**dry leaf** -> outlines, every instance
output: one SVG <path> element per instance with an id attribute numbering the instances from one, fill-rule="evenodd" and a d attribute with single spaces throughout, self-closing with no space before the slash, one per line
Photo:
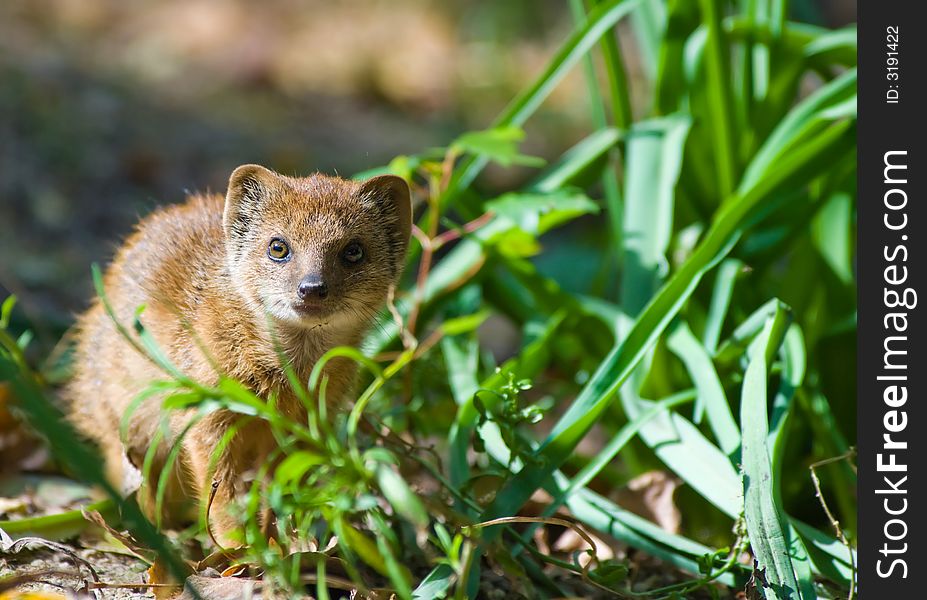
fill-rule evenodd
<path id="1" fill-rule="evenodd" d="M 70 546 L 60 543 L 33 536 L 26 536 L 14 540 L 4 531 L 0 528 L 0 554 L 15 554 L 27 548 L 33 549 L 36 547 L 46 548 L 65 555 L 80 566 L 86 568 L 94 582 L 99 582 L 100 579 L 94 567 L 85 559 L 76 554 Z"/>
<path id="2" fill-rule="evenodd" d="M 673 495 L 679 484 L 679 480 L 663 471 L 649 471 L 631 480 L 626 488 L 617 493 L 617 504 L 657 524 L 664 530 L 674 534 L 679 533 L 681 522 L 681 514 L 674 502 Z"/>
<path id="3" fill-rule="evenodd" d="M 577 559 L 578 563 L 583 567 L 588 567 L 593 558 L 588 552 L 589 548 L 589 544 L 580 536 L 578 532 L 572 529 L 566 529 L 553 545 L 552 549 L 559 552 L 564 552 L 572 555 L 578 552 Z M 592 538 L 595 543 L 596 559 L 599 562 L 611 559 L 615 557 L 613 550 L 600 538 L 587 531 L 587 535 Z"/>
<path id="4" fill-rule="evenodd" d="M 85 519 L 95 524 L 103 529 L 117 542 L 121 544 L 133 555 L 149 564 L 153 564 L 156 554 L 155 552 L 138 544 L 128 532 L 121 532 L 117 531 L 108 525 L 99 512 L 82 509 L 82 513 Z"/>
<path id="5" fill-rule="evenodd" d="M 220 577 L 236 577 L 246 572 L 248 566 L 244 565 L 236 564 L 238 565 L 231 565 L 221 572 Z"/>
<path id="6" fill-rule="evenodd" d="M 147 571 L 147 582 L 154 585 L 151 589 L 156 600 L 169 600 L 178 597 L 182 592 L 182 586 L 172 575 L 168 566 L 164 564 L 162 559 L 158 557 Z"/>

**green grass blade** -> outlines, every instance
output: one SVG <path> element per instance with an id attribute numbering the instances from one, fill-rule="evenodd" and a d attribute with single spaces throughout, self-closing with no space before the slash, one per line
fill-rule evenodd
<path id="1" fill-rule="evenodd" d="M 450 379 L 451 390 L 458 407 L 472 402 L 474 395 L 479 390 L 479 383 L 477 379 L 477 368 L 479 357 L 479 345 L 473 336 L 456 336 L 443 338 L 441 345 Z M 469 468 L 467 460 L 469 433 L 460 431 L 459 421 L 456 421 L 449 434 L 450 448 L 449 467 L 449 477 L 453 486 L 460 487 L 469 477 Z"/>
<path id="2" fill-rule="evenodd" d="M 0 520 L 0 530 L 4 531 L 13 539 L 30 536 L 38 536 L 48 540 L 59 541 L 70 539 L 75 537 L 93 525 L 83 515 L 83 510 L 99 512 L 108 523 L 114 525 L 118 522 L 118 513 L 116 505 L 111 498 L 89 504 L 84 507 L 66 511 L 61 513 L 10 520 Z"/>
<path id="3" fill-rule="evenodd" d="M 412 592 L 412 600 L 432 600 L 445 597 L 452 584 L 456 580 L 456 576 L 452 568 L 448 565 L 442 563 L 433 569 L 419 584 Z"/>
<path id="4" fill-rule="evenodd" d="M 746 525 L 752 548 L 760 569 L 765 569 L 767 582 L 779 599 L 802 598 L 790 556 L 790 550 L 786 531 L 788 526 L 783 516 L 782 509 L 776 500 L 775 485 L 767 442 L 768 429 L 767 406 L 767 379 L 771 360 L 781 343 L 786 323 L 785 313 L 780 311 L 768 321 L 763 330 L 751 346 L 749 354 L 750 362 L 744 377 L 741 405 L 741 413 L 744 501 Z"/>
<path id="5" fill-rule="evenodd" d="M 703 346 L 710 355 L 715 355 L 730 303 L 736 279 L 743 269 L 743 263 L 736 259 L 727 259 L 719 265 L 716 276 L 703 334 Z"/>
<path id="6" fill-rule="evenodd" d="M 581 480 L 589 480 L 582 472 L 572 481 L 559 471 L 554 471 L 551 478 L 543 486 L 556 499 L 553 508 L 560 502 L 564 502 L 573 515 L 587 525 L 691 573 L 699 573 L 698 561 L 692 559 L 715 553 L 713 549 L 680 535 L 670 533 L 644 518 L 619 507 L 607 499 L 577 484 Z M 661 405 L 655 402 L 653 409 L 642 415 L 622 431 L 626 434 L 630 434 L 651 419 L 663 413 L 673 405 L 691 400 L 691 393 L 683 393 L 663 400 Z M 487 444 L 487 450 L 494 459 L 506 465 L 510 451 L 500 439 L 494 445 Z M 732 573 L 725 573 L 717 580 L 728 585 L 738 584 Z M 589 471 L 595 470 L 598 465 L 593 465 Z M 515 553 L 522 546 L 515 545 Z M 625 434 L 619 434 L 618 438 L 624 438 Z M 603 462 L 597 458 L 596 463 Z"/>
<path id="7" fill-rule="evenodd" d="M 740 440 L 740 433 L 724 391 L 723 387 L 709 355 L 685 323 L 678 324 L 667 340 L 668 346 L 684 363 L 694 384 L 698 390 L 699 400 L 707 413 L 709 425 L 722 452 L 735 461 L 739 458 Z M 695 421 L 699 422 L 697 415 Z"/>
<path id="8" fill-rule="evenodd" d="M 655 85 L 654 112 L 658 115 L 665 115 L 681 110 L 689 91 L 684 70 L 684 49 L 688 38 L 699 23 L 698 8 L 697 3 L 690 0 L 672 0 L 668 5 L 667 26 L 660 52 Z"/>
<path id="9" fill-rule="evenodd" d="M 659 458 L 672 471 L 710 503 L 732 518 L 736 518 L 740 514 L 742 506 L 740 479 L 736 470 L 728 455 L 713 444 L 686 418 L 674 412 L 669 412 L 645 423 L 640 427 L 640 436 Z M 652 402 L 640 398 L 627 387 L 623 391 L 626 396 L 624 406 L 631 419 L 637 419 L 639 414 L 652 406 Z"/>
<path id="10" fill-rule="evenodd" d="M 769 431 L 768 446 L 771 452 L 770 457 L 777 477 L 781 471 L 788 428 L 788 421 L 792 414 L 793 400 L 798 389 L 803 383 L 807 365 L 807 358 L 804 341 L 801 330 L 797 325 L 793 324 L 785 334 L 782 350 L 782 366 L 779 386 L 772 404 L 772 411 L 769 421 Z"/>
<path id="11" fill-rule="evenodd" d="M 588 53 L 583 58 L 583 73 L 589 99 L 592 122 L 597 129 L 608 126 L 603 99 L 596 72 L 596 68 L 592 54 Z M 586 12 L 583 0 L 568 0 L 569 8 L 576 28 L 581 30 L 586 24 Z"/>
<path id="12" fill-rule="evenodd" d="M 731 71 L 729 61 L 730 51 L 722 25 L 722 2 L 718 0 L 700 0 L 703 21 L 707 28 L 707 35 L 704 60 L 707 80 L 707 96 L 709 115 L 708 125 L 713 135 L 713 145 L 719 196 L 725 200 L 733 193 L 739 170 L 733 132 L 735 112 L 730 83 Z"/>
<path id="13" fill-rule="evenodd" d="M 632 108 L 630 98 L 630 88 L 620 49 L 616 35 L 616 30 L 603 37 L 601 44 L 602 54 L 608 82 L 608 89 L 611 102 L 611 114 L 614 125 L 623 130 L 629 128 L 633 120 Z M 592 6 L 602 5 L 602 0 L 592 0 Z"/>
<path id="14" fill-rule="evenodd" d="M 169 541 L 159 533 L 143 515 L 135 503 L 124 500 L 116 489 L 108 482 L 103 471 L 103 462 L 95 451 L 81 440 L 54 404 L 46 398 L 33 373 L 25 372 L 2 351 L 9 350 L 5 339 L 0 352 L 0 381 L 9 382 L 15 397 L 20 400 L 18 405 L 33 427 L 51 441 L 52 451 L 61 464 L 83 481 L 100 486 L 114 503 L 119 507 L 124 525 L 134 534 L 139 541 L 157 552 L 165 561 L 172 574 L 182 580 L 186 573 L 185 567 L 175 553 Z M 0 334 L 6 334 L 6 330 L 0 330 Z"/>
<path id="15" fill-rule="evenodd" d="M 834 537 L 823 532 L 797 519 L 790 517 L 789 522 L 792 527 L 802 539 L 814 572 L 846 586 L 849 586 L 852 570 L 850 553 L 845 546 Z M 855 551 L 852 551 L 852 564 L 858 564 Z"/>
<path id="16" fill-rule="evenodd" d="M 537 178 L 526 187 L 525 191 L 532 192 L 551 192 L 578 182 L 591 170 L 601 163 L 611 149 L 622 140 L 623 134 L 620 130 L 613 128 L 603 128 L 591 134 L 569 149 L 555 162 Z"/>
<path id="17" fill-rule="evenodd" d="M 741 184 L 741 190 L 756 185 L 769 173 L 780 168 L 780 159 L 806 137 L 812 137 L 805 132 L 809 131 L 809 125 L 823 127 L 829 119 L 823 116 L 828 107 L 838 106 L 842 102 L 851 101 L 855 103 L 857 78 L 855 68 L 819 89 L 790 112 L 779 124 L 756 154 L 744 174 Z M 855 112 L 847 116 L 855 119 Z"/>
<path id="18" fill-rule="evenodd" d="M 853 203 L 853 199 L 849 193 L 842 191 L 833 193 L 814 217 L 812 225 L 812 239 L 816 248 L 826 262 L 841 281 L 847 285 L 852 285 L 854 280 L 853 260 L 854 240 L 854 221 L 855 213 Z"/>
<path id="19" fill-rule="evenodd" d="M 607 208 L 612 240 L 611 246 L 616 254 L 620 254 L 621 246 L 619 242 L 622 228 L 622 201 L 617 172 L 618 165 L 614 152 L 609 155 L 609 161 L 602 173 L 601 180 Z M 608 125 L 604 104 L 597 78 L 595 64 L 591 53 L 584 58 L 584 74 L 591 103 L 591 115 L 594 126 L 598 129 L 605 129 Z M 618 106 L 613 108 L 613 113 L 620 111 L 621 115 L 616 115 L 616 125 L 623 129 L 628 126 L 627 113 L 630 107 L 622 106 L 620 100 L 615 96 L 624 90 L 624 100 L 627 100 L 626 90 L 611 89 L 613 101 Z M 575 20 L 578 26 L 583 26 L 587 20 L 583 0 L 570 0 L 569 4 Z M 617 53 L 614 35 L 608 34 L 603 37 L 603 46 L 606 50 L 606 56 L 614 58 L 607 51 L 612 46 L 606 46 L 610 40 Z M 624 77 L 619 58 L 618 65 L 607 65 L 608 70 L 621 69 L 621 76 Z M 610 72 L 610 82 L 618 76 Z"/>
<path id="20" fill-rule="evenodd" d="M 629 133 L 626 144 L 627 166 L 625 200 L 625 213 L 623 221 L 624 263 L 621 286 L 621 305 L 627 314 L 636 315 L 656 290 L 668 271 L 666 255 L 670 240 L 675 204 L 675 189 L 682 163 L 682 151 L 692 122 L 687 116 L 674 115 L 635 124 Z"/>
<path id="21" fill-rule="evenodd" d="M 664 33 L 666 16 L 662 0 L 646 0 L 641 2 L 639 8 L 631 15 L 631 21 L 644 71 L 648 79 L 653 79 L 656 71 L 656 64 Z"/>

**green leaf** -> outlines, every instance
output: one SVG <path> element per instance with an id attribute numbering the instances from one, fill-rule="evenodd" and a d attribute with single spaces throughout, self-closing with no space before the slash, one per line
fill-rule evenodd
<path id="1" fill-rule="evenodd" d="M 597 530 L 607 534 L 685 571 L 695 574 L 699 573 L 698 557 L 715 553 L 713 549 L 679 535 L 668 533 L 653 523 L 631 512 L 621 508 L 602 496 L 583 488 L 570 496 L 566 504 L 571 513 L 578 519 Z M 557 483 L 545 486 L 548 492 L 554 494 L 563 489 L 569 484 L 562 474 L 557 473 L 554 477 Z M 736 581 L 732 573 L 726 573 L 717 579 L 726 585 L 735 585 Z"/>
<path id="2" fill-rule="evenodd" d="M 601 46 L 607 74 L 611 99 L 612 116 L 616 125 L 624 130 L 631 123 L 631 112 L 628 85 L 615 35 L 606 35 L 603 39 Z M 611 152 L 608 167 L 602 171 L 601 182 L 607 208 L 612 237 L 612 247 L 616 255 L 620 255 L 621 214 L 623 210 L 618 172 L 620 162 L 616 152 Z M 591 104 L 592 121 L 595 127 L 604 128 L 608 126 L 604 97 L 600 90 L 595 62 L 591 53 L 584 58 L 584 73 Z M 575 20 L 579 25 L 585 24 L 586 12 L 583 0 L 570 0 L 569 4 Z M 593 0 L 592 7 L 597 3 Z"/>
<path id="3" fill-rule="evenodd" d="M 735 109 L 730 86 L 731 69 L 729 63 L 730 51 L 721 22 L 723 8 L 721 0 L 700 0 L 703 21 L 707 29 L 706 43 L 704 48 L 707 84 L 706 92 L 709 122 L 708 126 L 713 135 L 713 156 L 715 164 L 720 196 L 725 199 L 733 192 L 739 170 L 736 157 L 732 127 L 737 126 Z"/>
<path id="4" fill-rule="evenodd" d="M 587 172 L 599 170 L 604 159 L 610 150 L 616 146 L 622 139 L 622 132 L 614 128 L 604 128 L 594 132 L 563 153 L 557 161 L 550 165 L 530 184 L 525 188 L 525 192 L 540 193 L 551 193 L 576 183 L 580 180 L 589 179 Z"/>
<path id="5" fill-rule="evenodd" d="M 728 310 L 736 279 L 743 269 L 744 265 L 738 259 L 725 259 L 718 268 L 703 335 L 703 345 L 710 356 L 715 354 Z"/>
<path id="6" fill-rule="evenodd" d="M 814 565 L 815 571 L 844 585 L 849 585 L 852 572 L 852 565 L 858 564 L 855 550 L 849 550 L 836 538 L 790 516 L 789 521 L 792 527 L 802 539 L 808 554 L 810 562 Z"/>
<path id="7" fill-rule="evenodd" d="M 682 163 L 682 153 L 691 124 L 690 119 L 682 114 L 635 123 L 628 135 L 626 144 L 627 164 L 625 195 L 625 213 L 623 219 L 624 269 L 622 277 L 621 298 L 622 307 L 628 315 L 636 315 L 657 289 L 668 272 L 667 251 L 672 233 L 676 186 Z"/>
<path id="8" fill-rule="evenodd" d="M 441 324 L 441 328 L 445 335 L 453 336 L 471 332 L 477 329 L 493 312 L 488 309 L 484 309 L 470 315 L 466 315 L 449 319 L 445 321 Z"/>
<path id="9" fill-rule="evenodd" d="M 548 516 L 553 514 L 572 494 L 588 485 L 618 454 L 633 437 L 651 420 L 663 415 L 676 406 L 692 400 L 694 395 L 691 390 L 686 392 L 682 392 L 653 403 L 651 407 L 637 416 L 619 430 L 609 441 L 570 481 L 568 487 L 554 495 L 553 499 L 545 509 L 543 515 Z"/>
<path id="10" fill-rule="evenodd" d="M 766 569 L 766 579 L 778 599 L 803 598 L 790 557 L 790 545 L 786 535 L 788 525 L 776 500 L 775 485 L 767 442 L 768 429 L 767 380 L 771 360 L 781 341 L 784 328 L 785 313 L 779 312 L 768 321 L 763 330 L 751 346 L 749 354 L 750 362 L 744 377 L 741 405 L 742 450 L 745 520 L 752 548 L 760 569 Z"/>
<path id="11" fill-rule="evenodd" d="M 290 453 L 274 471 L 274 476 L 276 480 L 282 483 L 298 483 L 312 467 L 324 464 L 326 464 L 326 458 L 319 453 L 301 450 Z"/>
<path id="12" fill-rule="evenodd" d="M 543 166 L 545 161 L 541 158 L 523 155 L 518 152 L 518 146 L 523 140 L 525 135 L 523 130 L 516 126 L 508 125 L 482 131 L 464 133 L 450 145 L 451 150 L 460 154 L 468 154 L 495 162 L 503 166 L 519 165 L 526 166 Z"/>
<path id="13" fill-rule="evenodd" d="M 685 323 L 680 323 L 668 337 L 668 347 L 683 361 L 689 374 L 699 393 L 699 401 L 708 415 L 708 422 L 722 452 L 736 461 L 739 457 L 740 439 L 739 427 L 734 419 L 721 382 L 708 354 Z M 695 421 L 699 422 L 699 410 L 695 410 Z"/>
<path id="14" fill-rule="evenodd" d="M 0 521 L 0 529 L 9 535 L 13 539 L 30 536 L 37 536 L 47 540 L 58 541 L 72 539 L 93 525 L 83 515 L 82 510 L 99 512 L 108 523 L 116 523 L 119 517 L 116 505 L 110 498 L 89 504 L 84 507 L 55 514 Z"/>
<path id="15" fill-rule="evenodd" d="M 658 50 L 661 46 L 665 28 L 666 13 L 664 3 L 660 0 L 644 0 L 634 12 L 631 19 L 634 33 L 640 44 L 640 56 L 648 79 L 653 79 L 656 69 L 656 59 L 658 55 Z"/>
<path id="16" fill-rule="evenodd" d="M 348 555 L 355 555 L 380 574 L 386 577 L 390 576 L 390 570 L 376 543 L 370 539 L 344 518 L 338 518 L 332 522 L 335 529 L 339 544 L 348 551 Z"/>
<path id="17" fill-rule="evenodd" d="M 420 583 L 412 593 L 413 600 L 434 600 L 445 598 L 450 587 L 456 579 L 456 575 L 451 567 L 442 563 L 435 567 Z"/>
<path id="18" fill-rule="evenodd" d="M 597 204 L 580 191 L 567 188 L 546 193 L 515 192 L 506 194 L 486 204 L 485 208 L 500 217 L 509 219 L 523 231 L 537 236 L 541 235 L 553 228 L 586 214 L 597 214 L 600 210 Z"/>
<path id="19" fill-rule="evenodd" d="M 840 280 L 847 285 L 852 285 L 854 278 L 852 259 L 854 242 L 853 233 L 853 204 L 851 196 L 845 192 L 836 192 L 827 201 L 814 218 L 812 228 L 812 238 L 818 251 Z"/>
<path id="20" fill-rule="evenodd" d="M 16 296 L 12 295 L 6 297 L 0 307 L 0 329 L 7 329 L 9 325 L 12 311 L 16 303 Z"/>
<path id="21" fill-rule="evenodd" d="M 825 116 L 826 111 L 849 100 L 855 103 L 857 78 L 856 68 L 854 68 L 817 90 L 794 109 L 781 121 L 754 157 L 750 165 L 746 170 L 740 185 L 741 190 L 757 185 L 764 177 L 781 168 L 783 159 L 797 162 L 797 157 L 805 161 L 805 156 L 797 156 L 797 147 L 818 134 L 834 119 Z M 855 118 L 855 112 L 850 111 L 847 118 Z"/>
<path id="22" fill-rule="evenodd" d="M 670 469 L 703 497 L 729 516 L 735 518 L 739 515 L 742 507 L 741 487 L 738 475 L 728 455 L 713 444 L 686 418 L 674 412 L 669 412 L 641 426 L 640 436 L 653 451 Z M 653 406 L 652 402 L 635 397 L 633 406 L 625 402 L 626 411 L 630 408 L 629 417 L 635 419 L 639 414 Z"/>

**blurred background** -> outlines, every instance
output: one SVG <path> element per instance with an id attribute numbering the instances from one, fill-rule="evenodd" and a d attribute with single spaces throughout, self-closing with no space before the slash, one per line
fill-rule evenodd
<path id="1" fill-rule="evenodd" d="M 161 204 L 181 201 L 188 191 L 223 191 L 230 171 L 240 163 L 259 162 L 285 173 L 302 174 L 318 170 L 346 175 L 388 162 L 393 156 L 446 144 L 462 131 L 485 128 L 512 97 L 534 79 L 574 25 L 566 2 L 559 0 L 355 0 L 335 3 L 316 0 L 87 0 L 5 0 L 0 3 L 0 298 L 13 292 L 44 347 L 53 344 L 91 297 L 90 263 L 106 261 L 139 217 Z M 542 157 L 554 157 L 590 131 L 588 103 L 580 69 L 576 69 L 531 121 L 524 151 Z M 857 20 L 852 0 L 791 1 L 790 18 L 834 28 Z M 517 170 L 489 169 L 479 184 L 486 189 L 505 189 L 525 174 Z M 631 78 L 639 74 L 628 29 L 619 31 Z"/>

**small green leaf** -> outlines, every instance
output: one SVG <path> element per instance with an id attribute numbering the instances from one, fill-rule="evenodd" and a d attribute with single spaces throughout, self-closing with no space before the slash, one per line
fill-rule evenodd
<path id="1" fill-rule="evenodd" d="M 472 314 L 450 319 L 441 324 L 441 328 L 445 335 L 453 336 L 473 331 L 479 327 L 491 314 L 491 310 L 485 309 Z"/>
<path id="2" fill-rule="evenodd" d="M 750 347 L 750 363 L 745 374 L 742 394 L 741 413 L 744 505 L 744 515 L 752 548 L 760 569 L 765 569 L 767 581 L 778 599 L 803 598 L 791 559 L 788 525 L 781 508 L 776 502 L 775 483 L 767 442 L 768 430 L 767 378 L 771 361 L 782 340 L 786 320 L 784 311 L 778 311 L 767 322 L 762 332 Z"/>
<path id="3" fill-rule="evenodd" d="M 625 581 L 629 573 L 629 568 L 627 564 L 614 559 L 610 559 L 604 561 L 597 567 L 588 573 L 590 578 L 601 585 L 608 586 L 614 586 Z"/>
<path id="4" fill-rule="evenodd" d="M 518 147 L 523 140 L 525 135 L 523 130 L 516 126 L 503 126 L 487 130 L 465 133 L 455 140 L 451 146 L 451 150 L 463 154 L 469 154 L 491 160 L 503 166 L 517 165 L 538 167 L 544 165 L 545 161 L 538 157 L 519 154 Z"/>
<path id="5" fill-rule="evenodd" d="M 12 311 L 16 303 L 16 297 L 13 295 L 9 295 L 0 306 L 0 329 L 4 329 L 8 328 Z"/>
<path id="6" fill-rule="evenodd" d="M 413 590 L 412 596 L 413 600 L 437 600 L 446 597 L 448 591 L 456 576 L 452 568 L 446 564 L 441 563 L 436 567 L 423 579 L 415 590 Z"/>
<path id="7" fill-rule="evenodd" d="M 510 258 L 524 258 L 537 255 L 541 250 L 540 244 L 534 235 L 515 227 L 498 235 L 492 240 L 497 251 L 504 256 Z"/>
<path id="8" fill-rule="evenodd" d="M 292 453 L 284 459 L 276 469 L 274 475 L 276 480 L 282 483 L 299 482 L 311 468 L 318 465 L 326 463 L 326 459 L 320 454 L 303 450 Z"/>

